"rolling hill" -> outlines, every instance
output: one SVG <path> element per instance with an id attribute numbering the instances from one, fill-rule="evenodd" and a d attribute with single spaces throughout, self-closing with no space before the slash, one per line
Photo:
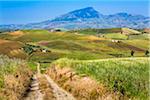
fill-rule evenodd
<path id="1" fill-rule="evenodd" d="M 135 56 L 144 56 L 145 50 L 148 50 L 148 40 L 144 40 L 144 38 L 137 41 L 135 41 L 136 37 L 132 38 L 132 40 L 127 40 L 127 36 L 123 34 L 118 33 L 107 33 L 101 34 L 105 36 L 103 37 L 99 37 L 92 35 L 86 34 L 86 32 L 82 30 L 83 34 L 78 33 L 71 31 L 73 32 L 67 31 L 69 32 L 50 32 L 47 30 L 19 30 L 21 31 L 17 31 L 8 33 L 4 33 L 0 35 L 1 42 L 2 41 L 9 41 L 1 44 L 1 46 L 0 50 L 2 54 L 5 54 L 11 57 L 25 58 L 29 58 L 31 60 L 35 61 L 50 62 L 57 59 L 65 57 L 69 58 L 85 60 L 86 59 L 98 59 L 102 58 L 123 57 L 129 57 L 130 55 L 131 50 L 132 50 L 136 51 Z M 32 53 L 32 55 L 28 55 L 28 52 L 20 49 L 23 47 L 28 48 L 30 53 L 30 50 L 38 48 L 41 49 L 46 49 L 50 51 L 52 51 L 47 53 L 42 52 L 39 50 L 35 52 Z M 112 29 L 112 31 L 116 31 L 120 31 L 119 27 L 118 29 Z M 112 42 L 115 40 L 119 40 L 119 42 Z M 142 35 L 144 34 L 139 34 L 141 35 L 137 35 L 137 38 Z M 96 31 L 89 30 L 93 33 Z M 111 32 L 111 30 L 108 29 L 108 32 Z M 143 42 L 145 43 L 143 45 L 142 41 Z M 30 44 L 30 47 L 27 45 Z M 104 29 L 101 30 L 104 31 Z"/>
<path id="2" fill-rule="evenodd" d="M 88 7 L 80 9 L 74 10 L 53 19 L 49 19 L 42 22 L 25 24 L 0 25 L 0 100 L 148 100 L 149 96 L 149 70 L 150 52 L 149 48 L 150 30 L 150 17 L 146 17 L 141 15 L 135 15 L 122 12 L 110 15 L 105 15 L 91 7 Z M 19 9 L 19 11 L 24 11 L 25 2 L 20 3 L 15 6 L 9 4 L 8 6 Z M 39 3 L 31 3 L 37 8 L 39 4 Z M 43 17 L 45 13 L 37 13 L 42 15 Z M 42 9 L 43 3 L 40 1 Z M 10 13 L 11 16 L 16 15 Z M 35 10 L 40 11 L 40 8 Z M 45 7 L 43 11 L 46 11 Z M 18 11 L 13 9 L 12 11 Z M 22 14 L 20 17 L 25 15 Z M 16 16 L 16 20 L 18 20 Z"/>
<path id="3" fill-rule="evenodd" d="M 149 49 L 149 39 L 148 41 L 149 34 L 145 33 L 141 33 L 137 34 L 138 31 L 131 29 L 125 28 L 123 31 L 128 34 L 121 34 L 122 28 L 115 28 L 113 29 L 89 29 L 72 31 L 62 32 L 52 32 L 48 30 L 21 30 L 10 32 L 5 32 L 0 34 L 0 53 L 2 56 L 0 54 L 0 63 L 2 66 L 2 70 L 0 70 L 0 99 L 6 98 L 11 98 L 12 100 L 16 100 L 16 98 L 22 98 L 26 94 L 31 93 L 24 90 L 29 86 L 25 85 L 33 81 L 29 80 L 33 71 L 34 72 L 36 68 L 35 63 L 36 62 L 41 65 L 37 72 L 41 69 L 42 74 L 46 75 L 51 78 L 65 90 L 70 93 L 76 98 L 80 100 L 81 99 L 89 100 L 91 98 L 96 100 L 100 98 L 103 100 L 106 98 L 110 98 L 111 100 L 130 99 L 136 100 L 139 99 L 144 99 L 148 98 L 148 92 L 147 88 L 148 84 L 148 55 L 145 55 L 145 51 Z M 52 95 L 55 94 L 47 91 L 55 89 L 50 87 L 52 85 L 48 85 L 46 79 L 44 82 L 39 79 L 39 87 L 42 92 L 40 93 L 45 93 L 44 97 L 49 97 L 50 100 L 52 97 L 48 95 Z M 100 37 L 96 35 L 98 30 L 104 37 Z M 134 51 L 134 57 L 131 56 L 131 51 Z M 32 89 L 30 84 L 29 88 Z M 41 79 L 45 79 L 42 76 Z M 25 66 L 30 66 L 29 68 Z M 10 58 L 6 57 L 9 56 Z"/>
<path id="4" fill-rule="evenodd" d="M 141 32 L 137 30 L 129 28 L 113 28 L 99 29 L 95 29 L 87 28 L 89 29 L 84 29 L 74 30 L 68 31 L 71 32 L 76 32 L 82 34 L 88 34 L 93 35 L 100 34 L 104 34 L 107 33 L 105 34 L 112 33 L 119 33 L 127 35 L 136 34 L 140 34 Z"/>

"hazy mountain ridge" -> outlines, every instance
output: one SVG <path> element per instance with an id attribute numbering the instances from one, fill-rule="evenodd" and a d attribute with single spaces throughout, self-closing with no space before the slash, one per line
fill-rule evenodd
<path id="1" fill-rule="evenodd" d="M 51 21 L 78 21 L 88 18 L 86 19 L 91 18 L 99 18 L 103 15 L 101 14 L 97 11 L 95 10 L 91 7 L 89 7 L 82 9 L 73 11 L 68 13 L 56 18 L 53 20 Z"/>
<path id="2" fill-rule="evenodd" d="M 33 23 L 22 25 L 14 25 L 16 24 L 8 25 L 0 25 L 0 29 L 6 28 L 15 29 L 28 29 L 39 28 L 43 29 L 50 28 L 62 28 L 71 29 L 88 28 L 108 28 L 121 27 L 138 28 L 136 29 L 143 28 L 149 28 L 150 22 L 150 18 L 140 15 L 134 15 L 126 13 L 120 13 L 109 15 L 104 15 L 95 10 L 93 7 L 89 7 L 85 8 L 76 10 L 73 11 L 55 18 L 56 19 L 48 20 L 43 22 L 37 23 Z"/>

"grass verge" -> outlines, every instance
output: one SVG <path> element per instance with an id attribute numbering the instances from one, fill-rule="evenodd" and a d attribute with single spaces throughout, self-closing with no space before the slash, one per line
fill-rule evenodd
<path id="1" fill-rule="evenodd" d="M 105 84 L 110 90 L 114 91 L 118 91 L 124 96 L 126 96 L 133 99 L 140 100 L 142 99 L 147 100 L 148 98 L 148 89 L 149 81 L 148 83 L 149 75 L 149 59 L 147 58 L 122 58 L 118 59 L 114 59 L 96 60 L 82 61 L 76 60 L 62 59 L 58 60 L 52 64 L 62 67 L 69 67 L 74 69 L 80 75 L 86 74 L 87 75 L 101 83 Z"/>
<path id="2" fill-rule="evenodd" d="M 27 68 L 27 63 L 25 61 L 18 59 L 10 59 L 9 57 L 2 55 L 0 55 L 0 100 L 20 100 L 27 87 L 30 80 L 30 78 L 32 74 L 32 72 L 28 66 Z"/>

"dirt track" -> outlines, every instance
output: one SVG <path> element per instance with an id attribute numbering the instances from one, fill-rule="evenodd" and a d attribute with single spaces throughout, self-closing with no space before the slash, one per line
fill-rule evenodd
<path id="1" fill-rule="evenodd" d="M 23 98 L 23 100 L 76 100 L 73 96 L 64 90 L 55 83 L 49 76 L 45 74 L 41 74 L 40 71 L 40 66 L 41 65 L 37 64 L 37 74 L 32 77 L 31 83 L 29 87 L 29 90 Z M 42 83 L 44 82 L 40 80 L 42 79 L 47 80 L 44 83 Z M 42 88 L 45 87 L 47 88 Z M 40 85 L 41 84 L 43 85 Z M 46 86 L 43 86 L 44 85 Z M 47 93 L 48 92 L 50 93 Z"/>
<path id="2" fill-rule="evenodd" d="M 48 75 L 44 75 L 48 81 L 48 82 L 53 89 L 53 93 L 56 98 L 56 100 L 75 100 L 75 99 L 72 95 L 68 93 L 57 85 Z"/>
<path id="3" fill-rule="evenodd" d="M 31 82 L 29 89 L 29 91 L 25 97 L 24 96 L 23 100 L 43 100 L 43 94 L 40 92 L 39 87 L 39 82 L 36 75 L 34 75 Z"/>

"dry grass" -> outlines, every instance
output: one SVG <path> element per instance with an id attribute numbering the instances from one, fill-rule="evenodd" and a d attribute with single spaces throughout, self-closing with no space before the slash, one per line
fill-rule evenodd
<path id="1" fill-rule="evenodd" d="M 59 85 L 67 91 L 74 95 L 75 98 L 77 98 L 77 100 L 119 100 L 119 98 L 120 94 L 115 93 L 111 93 L 111 92 L 107 90 L 107 88 L 103 85 L 88 77 L 83 75 L 82 77 L 78 75 L 72 70 L 69 68 L 63 68 L 55 67 L 51 67 L 47 72 L 47 74 L 51 76 Z"/>
<path id="2" fill-rule="evenodd" d="M 52 89 L 44 76 L 40 76 L 42 77 L 39 77 L 40 84 L 39 85 L 42 95 L 43 93 L 44 95 L 43 99 L 46 100 L 55 100 L 56 99 L 53 94 Z"/>
<path id="3" fill-rule="evenodd" d="M 28 84 L 30 80 L 31 74 L 32 76 L 32 71 L 29 69 L 24 61 L 17 59 L 11 59 L 5 56 L 1 56 L 0 54 L 0 66 L 1 64 L 0 69 L 1 67 L 0 72 L 0 77 L 1 75 L 0 80 L 1 80 L 0 85 L 1 83 L 0 92 L 0 100 L 21 100 L 21 98 L 23 95 L 25 91 L 28 86 Z"/>
<path id="4" fill-rule="evenodd" d="M 149 84 L 148 81 L 149 71 L 148 73 L 149 67 L 149 58 L 145 57 L 134 57 L 130 58 L 114 58 L 110 59 L 94 60 L 69 60 L 66 59 L 62 60 L 58 60 L 53 63 L 52 66 L 56 66 L 57 65 L 59 67 L 64 68 L 68 67 L 72 69 L 77 73 L 82 76 L 83 74 L 87 75 L 93 79 L 107 87 L 111 91 L 118 92 L 122 95 L 118 97 L 121 98 L 128 98 L 124 100 L 128 100 L 129 98 L 133 100 L 148 100 L 148 88 L 147 88 Z"/>

